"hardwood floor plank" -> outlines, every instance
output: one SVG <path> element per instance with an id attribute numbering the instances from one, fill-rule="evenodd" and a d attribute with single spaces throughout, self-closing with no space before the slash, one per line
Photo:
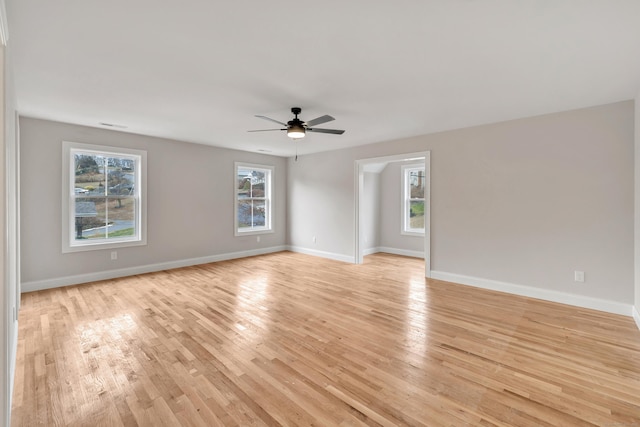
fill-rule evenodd
<path id="1" fill-rule="evenodd" d="M 640 333 L 631 318 L 422 278 L 424 267 L 422 260 L 385 254 L 369 255 L 361 266 L 287 252 L 261 256 L 196 266 L 25 294 L 22 298 L 12 418 L 12 426 L 333 426 L 527 426 L 640 425 Z"/>

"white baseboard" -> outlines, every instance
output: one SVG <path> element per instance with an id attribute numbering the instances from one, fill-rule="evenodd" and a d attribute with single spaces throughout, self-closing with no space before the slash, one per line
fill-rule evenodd
<path id="1" fill-rule="evenodd" d="M 627 304 L 585 296 L 515 284 L 445 272 L 437 271 L 431 271 L 431 278 L 446 281 L 492 290 L 559 303 L 597 310 L 622 315 L 631 316 L 632 312 L 633 306 Z"/>
<path id="2" fill-rule="evenodd" d="M 9 365 L 10 369 L 9 382 L 9 396 L 8 394 L 9 402 L 9 408 L 13 407 L 12 406 L 12 400 L 15 382 L 15 376 L 17 357 L 18 335 L 18 321 L 15 321 L 12 333 L 13 333 L 12 347 L 10 350 L 10 358 Z"/>
<path id="3" fill-rule="evenodd" d="M 373 248 L 363 249 L 363 256 L 365 256 L 380 252 L 404 256 L 424 259 L 424 251 L 416 251 L 400 249 L 387 247 L 375 247 Z"/>
<path id="4" fill-rule="evenodd" d="M 295 246 L 288 246 L 287 250 L 294 252 L 325 258 L 349 263 L 355 263 L 354 257 L 345 255 L 327 252 L 316 250 Z"/>
<path id="5" fill-rule="evenodd" d="M 365 256 L 380 252 L 380 248 L 378 247 L 373 247 L 375 248 L 371 248 L 363 249 L 363 256 Z"/>
<path id="6" fill-rule="evenodd" d="M 640 328 L 640 314 L 638 311 L 638 307 L 632 307 L 632 315 L 639 330 Z"/>
<path id="7" fill-rule="evenodd" d="M 274 247 L 202 257 L 167 262 L 99 272 L 70 276 L 56 278 L 22 283 L 20 288 L 22 293 L 48 289 L 72 285 L 135 275 L 189 266 L 240 258 L 271 253 L 287 250 L 287 246 L 276 246 Z"/>
<path id="8" fill-rule="evenodd" d="M 424 251 L 418 251 L 399 249 L 387 247 L 378 247 L 378 252 L 380 252 L 398 255 L 404 256 L 424 259 Z"/>
<path id="9" fill-rule="evenodd" d="M 321 251 L 295 246 L 289 246 L 288 250 L 295 252 L 331 259 L 344 262 L 355 263 L 354 257 L 345 255 Z M 385 247 L 374 247 L 372 248 L 363 249 L 363 256 L 365 256 L 381 252 L 404 256 L 424 259 L 424 251 L 415 251 Z"/>

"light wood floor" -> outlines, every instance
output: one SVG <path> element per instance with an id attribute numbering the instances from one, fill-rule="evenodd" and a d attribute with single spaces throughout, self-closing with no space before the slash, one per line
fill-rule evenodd
<path id="1" fill-rule="evenodd" d="M 25 294 L 20 317 L 18 360 L 11 426 L 162 426 L 334 425 L 487 426 L 640 426 L 640 333 L 631 318 L 491 292 L 443 282 L 424 280 L 422 260 L 379 254 L 366 257 L 364 265 L 358 266 L 284 251 L 277 254 L 204 265 L 110 281 Z"/>

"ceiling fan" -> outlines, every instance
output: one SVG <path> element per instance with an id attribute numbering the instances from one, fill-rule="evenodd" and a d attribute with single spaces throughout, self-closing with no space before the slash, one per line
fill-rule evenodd
<path id="1" fill-rule="evenodd" d="M 297 117 L 301 112 L 301 108 L 297 107 L 292 107 L 291 111 L 295 116 L 294 118 L 286 123 L 261 115 L 255 115 L 257 117 L 277 123 L 285 127 L 284 128 L 278 129 L 250 130 L 249 132 L 276 131 L 287 131 L 287 136 L 293 139 L 299 139 L 304 137 L 307 131 L 312 132 L 332 134 L 340 135 L 344 133 L 344 130 L 317 128 L 313 127 L 313 126 L 335 120 L 332 116 L 327 115 L 321 116 L 307 122 L 301 120 Z"/>

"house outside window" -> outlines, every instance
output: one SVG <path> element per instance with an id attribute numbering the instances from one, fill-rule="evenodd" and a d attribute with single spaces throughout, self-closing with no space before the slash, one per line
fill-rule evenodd
<path id="1" fill-rule="evenodd" d="M 403 203 L 403 217 L 401 234 L 410 235 L 424 236 L 425 230 L 425 168 L 421 165 L 406 165 L 402 167 L 403 181 L 402 179 Z"/>
<path id="2" fill-rule="evenodd" d="M 146 210 L 145 186 L 146 152 L 139 150 L 63 142 L 63 252 L 70 252 L 124 247 L 146 244 L 146 232 L 145 228 Z"/>
<path id="3" fill-rule="evenodd" d="M 241 235 L 267 233 L 273 232 L 272 225 L 272 182 L 274 170 L 273 166 L 256 165 L 240 163 L 236 163 L 235 166 L 235 236 Z"/>

